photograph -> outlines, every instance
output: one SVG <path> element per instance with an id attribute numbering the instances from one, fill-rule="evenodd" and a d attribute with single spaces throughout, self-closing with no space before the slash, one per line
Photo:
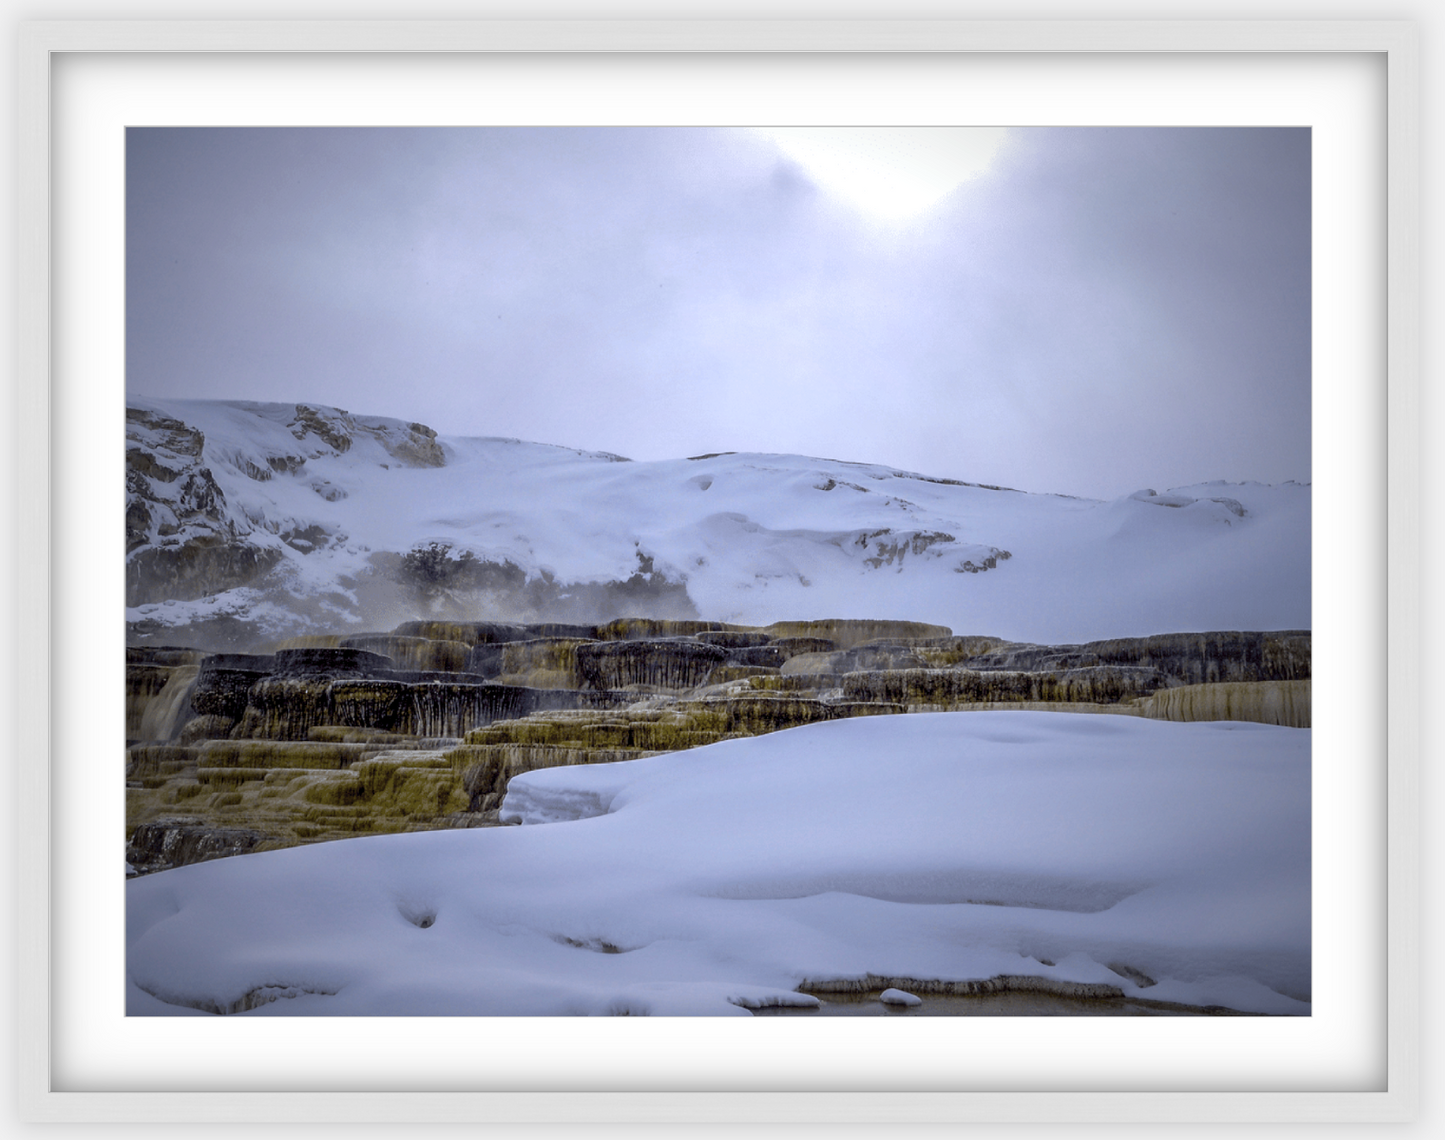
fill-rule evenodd
<path id="1" fill-rule="evenodd" d="M 124 130 L 124 505 L 125 809 L 97 841 L 124 866 L 125 1017 L 1312 1018 L 1314 983 L 1312 685 L 1316 132 L 1308 125 L 774 125 L 127 125 Z"/>

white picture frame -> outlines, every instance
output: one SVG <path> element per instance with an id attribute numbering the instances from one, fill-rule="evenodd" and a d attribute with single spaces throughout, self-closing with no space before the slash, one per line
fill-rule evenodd
<path id="1" fill-rule="evenodd" d="M 24 425 L 17 523 L 20 550 L 66 550 L 52 511 L 67 498 L 50 480 L 66 412 L 92 400 L 69 373 L 80 347 L 53 307 L 66 290 L 87 286 L 55 277 L 61 250 L 77 236 L 52 229 L 58 195 L 90 193 L 90 188 L 66 185 L 51 146 L 60 65 L 67 59 L 102 54 L 138 62 L 197 53 L 237 53 L 294 62 L 296 53 L 406 55 L 413 53 L 584 53 L 672 55 L 703 52 L 811 56 L 830 53 L 1044 53 L 1137 56 L 1364 54 L 1384 62 L 1386 90 L 1384 330 L 1388 362 L 1379 445 L 1386 500 L 1379 528 L 1389 546 L 1383 598 L 1367 600 L 1364 624 L 1388 657 L 1388 702 L 1374 726 L 1387 770 L 1380 809 L 1389 879 L 1365 911 L 1379 919 L 1389 982 L 1378 1080 L 1336 1089 L 1083 1090 L 1066 1087 L 985 1092 L 877 1088 L 857 1092 L 787 1087 L 695 1091 L 679 1088 L 609 1090 L 587 1087 L 585 1076 L 542 1097 L 526 1090 L 450 1091 L 424 1088 L 357 1093 L 308 1088 L 305 1073 L 288 1089 L 192 1089 L 64 1082 L 63 1054 L 75 1044 L 55 1029 L 56 954 L 68 928 L 53 859 L 76 838 L 54 800 L 63 710 L 54 685 L 64 667 L 53 639 L 76 587 L 61 565 L 33 556 L 17 567 L 17 586 L 30 605 L 18 615 L 17 643 L 48 648 L 44 663 L 19 674 L 17 708 L 50 710 L 20 726 L 18 803 L 43 806 L 20 814 L 19 933 L 20 1098 L 22 1115 L 32 1121 L 238 1121 L 745 1122 L 1390 1121 L 1410 1119 L 1418 1100 L 1418 942 L 1419 632 L 1419 356 L 1418 45 L 1412 24 L 1387 22 L 1329 23 L 845 21 L 488 21 L 445 23 L 58 22 L 21 25 L 19 58 L 19 418 Z M 120 396 L 105 388 L 100 409 Z"/>

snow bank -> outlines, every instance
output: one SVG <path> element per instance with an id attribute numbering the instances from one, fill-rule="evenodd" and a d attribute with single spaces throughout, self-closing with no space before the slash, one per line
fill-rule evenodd
<path id="1" fill-rule="evenodd" d="M 970 713 L 842 720 L 625 763 L 541 770 L 514 779 L 504 809 L 525 826 L 348 840 L 185 867 L 127 883 L 129 1011 L 134 1014 L 233 1012 L 252 1015 L 741 1014 L 758 1005 L 812 1001 L 794 990 L 804 982 L 875 977 L 948 981 L 1026 976 L 1057 983 L 1111 984 L 1127 995 L 1269 1013 L 1308 1013 L 1310 993 L 1310 732 L 1233 722 L 1194 724 L 1028 712 Z"/>

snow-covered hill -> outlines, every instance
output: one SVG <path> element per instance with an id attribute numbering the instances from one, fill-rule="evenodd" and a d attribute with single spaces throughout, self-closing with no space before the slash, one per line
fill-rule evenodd
<path id="1" fill-rule="evenodd" d="M 632 613 L 762 624 L 785 618 L 846 617 L 918 620 L 947 625 L 956 631 L 1056 643 L 1181 629 L 1310 629 L 1310 486 L 1223 483 L 1126 493 L 1111 502 L 1031 493 L 910 473 L 876 465 L 787 455 L 724 454 L 650 462 L 515 440 L 448 437 L 421 426 L 314 405 L 131 399 L 128 413 L 127 614 L 132 640 L 242 643 L 303 633 L 386 629 L 415 617 L 595 622 Z"/>

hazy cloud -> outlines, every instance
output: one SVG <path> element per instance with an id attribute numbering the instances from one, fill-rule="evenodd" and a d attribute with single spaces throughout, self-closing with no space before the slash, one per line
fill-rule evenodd
<path id="1" fill-rule="evenodd" d="M 505 435 L 657 459 L 720 450 L 774 450 L 887 463 L 925 473 L 1101 497 L 1213 478 L 1310 479 L 1310 143 L 1308 130 L 1076 129 L 1012 131 L 987 171 L 910 221 L 875 220 L 822 188 L 766 138 L 729 129 L 131 129 L 128 138 L 127 371 L 130 390 L 150 395 L 316 402 L 425 422 L 444 434 Z"/>

